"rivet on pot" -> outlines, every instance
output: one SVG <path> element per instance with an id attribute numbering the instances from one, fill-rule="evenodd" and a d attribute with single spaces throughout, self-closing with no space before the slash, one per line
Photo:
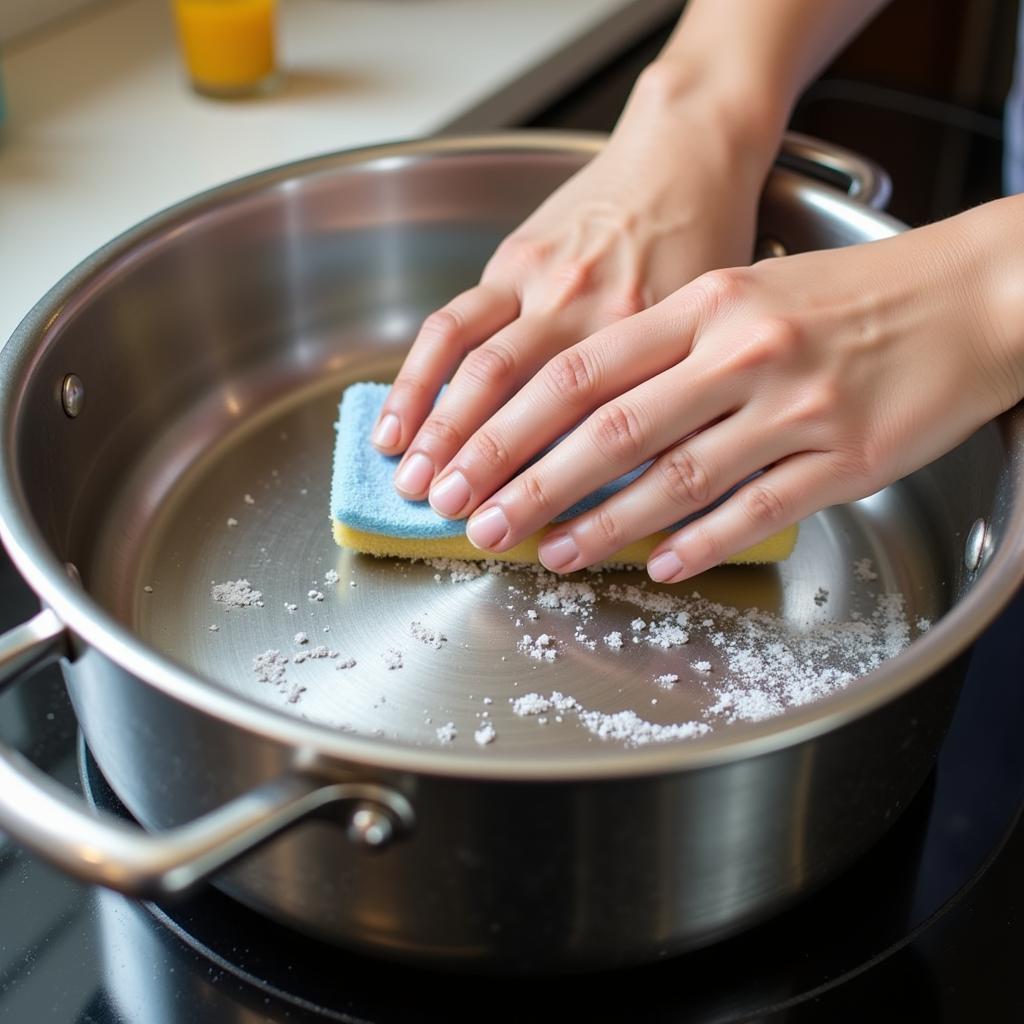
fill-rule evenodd
<path id="1" fill-rule="evenodd" d="M 969 531 L 964 550 L 964 566 L 968 572 L 975 572 L 980 565 L 985 551 L 987 536 L 987 527 L 984 519 L 978 518 L 972 525 Z"/>
<path id="2" fill-rule="evenodd" d="M 85 396 L 85 390 L 82 381 L 76 374 L 70 373 L 64 377 L 61 388 L 61 399 L 63 410 L 69 418 L 75 418 L 80 414 L 84 406 Z"/>
<path id="3" fill-rule="evenodd" d="M 373 849 L 380 849 L 387 845 L 394 836 L 394 826 L 390 816 L 385 810 L 373 804 L 364 802 L 358 805 L 350 819 L 347 830 L 348 839 L 355 844 Z"/>
<path id="4" fill-rule="evenodd" d="M 755 250 L 755 261 L 787 255 L 787 250 L 784 244 L 776 238 L 768 236 L 763 236 L 758 241 Z"/>

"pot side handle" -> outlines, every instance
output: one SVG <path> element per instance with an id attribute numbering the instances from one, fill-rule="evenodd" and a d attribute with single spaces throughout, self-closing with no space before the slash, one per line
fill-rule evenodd
<path id="1" fill-rule="evenodd" d="M 403 795 L 375 783 L 329 782 L 295 773 L 276 778 L 189 823 L 158 833 L 150 833 L 107 815 L 93 813 L 86 804 L 7 745 L 0 743 L 0 829 L 51 864 L 86 883 L 101 885 L 140 899 L 182 894 L 299 821 L 333 805 L 346 805 L 348 837 L 357 845 L 380 849 L 412 827 L 412 809 Z M 48 609 L 0 637 L 0 690 L 30 672 L 67 654 L 66 630 L 56 615 Z"/>
<path id="2" fill-rule="evenodd" d="M 883 168 L 868 158 L 838 145 L 799 133 L 786 132 L 777 162 L 813 177 L 844 188 L 849 197 L 873 209 L 884 210 L 891 198 L 892 188 L 891 178 Z"/>

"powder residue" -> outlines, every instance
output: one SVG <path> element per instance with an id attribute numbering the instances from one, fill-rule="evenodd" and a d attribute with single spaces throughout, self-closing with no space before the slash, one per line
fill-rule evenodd
<path id="1" fill-rule="evenodd" d="M 491 743 L 496 739 L 497 733 L 493 726 L 490 722 L 486 722 L 474 732 L 474 740 L 478 745 L 485 746 Z"/>
<path id="2" fill-rule="evenodd" d="M 253 588 L 247 579 L 239 579 L 222 583 L 212 583 L 210 593 L 214 601 L 225 605 L 228 610 L 246 607 L 264 607 L 262 592 Z"/>
<path id="3" fill-rule="evenodd" d="M 289 659 L 277 649 L 269 649 L 257 655 L 253 659 L 252 667 L 258 681 L 269 683 L 278 682 L 283 679 Z"/>
<path id="4" fill-rule="evenodd" d="M 433 629 L 418 621 L 414 621 L 410 623 L 409 630 L 413 638 L 430 647 L 439 651 L 448 639 L 440 630 Z"/>
<path id="5" fill-rule="evenodd" d="M 517 645 L 517 649 L 535 659 L 539 660 L 554 661 L 557 656 L 557 650 L 553 645 L 553 638 L 544 632 L 535 638 L 528 634 L 524 634 Z"/>

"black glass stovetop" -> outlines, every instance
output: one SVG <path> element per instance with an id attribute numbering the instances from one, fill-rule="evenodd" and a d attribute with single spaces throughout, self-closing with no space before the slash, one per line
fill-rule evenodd
<path id="1" fill-rule="evenodd" d="M 365 959 L 318 943 L 271 924 L 212 889 L 167 908 L 136 904 L 119 896 L 73 883 L 0 839 L 0 1021 L 18 1024 L 246 1024 L 334 1020 L 378 1024 L 425 1021 L 539 1022 L 570 1019 L 589 1022 L 844 1022 L 848 1021 L 961 1022 L 1024 1020 L 1024 624 L 1023 593 L 977 646 L 956 717 L 932 779 L 879 846 L 841 878 L 800 906 L 736 939 L 646 968 L 561 979 L 504 979 L 435 974 Z M 59 673 L 48 669 L 0 698 L 0 734 L 75 789 L 106 810 L 123 814 L 81 744 Z M 0 624 L 4 629 L 33 613 L 35 604 L 4 558 L 0 564 Z"/>

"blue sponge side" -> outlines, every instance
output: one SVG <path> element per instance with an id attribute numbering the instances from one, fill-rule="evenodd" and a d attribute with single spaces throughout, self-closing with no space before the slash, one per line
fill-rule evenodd
<path id="1" fill-rule="evenodd" d="M 387 536 L 412 539 L 434 539 L 461 536 L 466 523 L 446 519 L 438 515 L 426 501 L 415 502 L 404 499 L 394 490 L 392 479 L 400 458 L 382 455 L 371 444 L 369 438 L 390 386 L 382 383 L 361 382 L 351 385 L 345 390 L 341 402 L 334 456 L 331 495 L 331 512 L 334 519 L 351 528 Z M 556 521 L 566 520 L 594 507 L 625 486 L 643 472 L 645 465 L 600 488 L 557 517 Z"/>

